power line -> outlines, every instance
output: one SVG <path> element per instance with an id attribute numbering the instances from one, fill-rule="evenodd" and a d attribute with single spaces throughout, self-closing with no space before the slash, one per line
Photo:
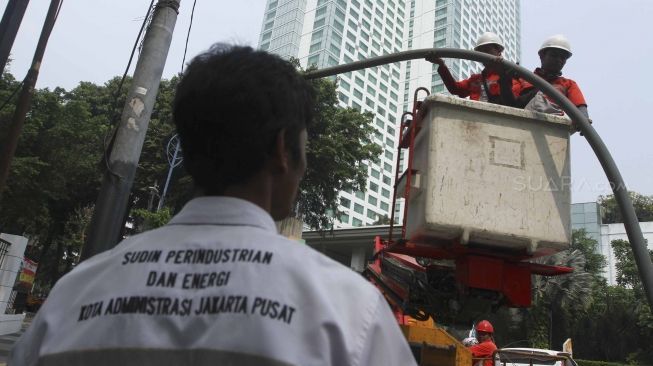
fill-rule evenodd
<path id="1" fill-rule="evenodd" d="M 190 18 L 190 22 L 187 34 L 184 51 L 182 62 L 181 71 L 183 73 L 187 51 L 187 49 L 189 41 L 190 34 L 193 22 L 194 13 L 197 0 L 194 0 Z"/>
<path id="2" fill-rule="evenodd" d="M 0 113 L 4 108 L 13 98 L 16 94 L 21 88 L 24 82 L 24 80 L 19 83 L 19 84 L 14 90 L 11 94 L 0 107 Z"/>

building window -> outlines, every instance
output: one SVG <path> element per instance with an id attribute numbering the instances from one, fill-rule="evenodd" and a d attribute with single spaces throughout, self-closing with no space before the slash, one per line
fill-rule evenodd
<path id="1" fill-rule="evenodd" d="M 365 196 L 363 192 L 359 191 L 358 190 L 355 194 L 356 197 L 362 200 L 363 200 Z"/>
<path id="2" fill-rule="evenodd" d="M 369 203 L 376 206 L 378 201 L 376 200 L 378 199 L 370 195 L 369 197 L 368 195 L 368 203 Z"/>
<path id="3" fill-rule="evenodd" d="M 373 211 L 368 209 L 367 213 L 367 217 L 374 220 L 376 219 L 378 215 L 377 213 Z"/>
<path id="4" fill-rule="evenodd" d="M 383 95 L 379 94 L 378 99 L 380 103 L 384 104 L 388 101 L 387 100 Z"/>
<path id="5" fill-rule="evenodd" d="M 378 192 L 379 187 L 378 184 L 371 182 L 369 184 L 369 188 L 371 191 Z"/>
<path id="6" fill-rule="evenodd" d="M 356 213 L 363 214 L 364 210 L 362 205 L 355 203 L 354 206 L 354 210 Z"/>
<path id="7" fill-rule="evenodd" d="M 339 221 L 342 223 L 347 224 L 349 223 L 349 215 L 345 214 L 342 214 L 340 217 Z"/>
<path id="8" fill-rule="evenodd" d="M 389 208 L 389 204 L 385 203 L 386 202 L 381 202 L 380 206 L 381 208 L 384 212 L 388 212 Z"/>
<path id="9" fill-rule="evenodd" d="M 386 163 L 384 163 L 384 170 L 388 172 L 392 172 L 392 166 L 390 164 Z"/>
<path id="10" fill-rule="evenodd" d="M 375 178 L 379 179 L 380 177 L 380 173 L 379 171 L 375 169 L 371 169 L 371 175 Z"/>
<path id="11" fill-rule="evenodd" d="M 342 197 L 340 199 L 340 205 L 347 208 L 350 208 L 351 202 L 348 198 Z"/>
<path id="12" fill-rule="evenodd" d="M 314 55 L 309 58 L 307 62 L 309 66 L 310 65 L 316 65 L 317 67 L 319 59 L 319 55 Z"/>
<path id="13" fill-rule="evenodd" d="M 383 183 L 389 185 L 391 185 L 391 178 L 385 175 L 383 177 Z"/>
<path id="14" fill-rule="evenodd" d="M 327 9 L 326 6 L 324 6 L 322 7 L 317 9 L 315 13 L 315 17 L 317 18 L 325 14 Z"/>
<path id="15" fill-rule="evenodd" d="M 359 227 L 363 226 L 362 225 L 362 221 L 361 220 L 354 217 L 353 219 L 352 217 L 352 226 Z"/>

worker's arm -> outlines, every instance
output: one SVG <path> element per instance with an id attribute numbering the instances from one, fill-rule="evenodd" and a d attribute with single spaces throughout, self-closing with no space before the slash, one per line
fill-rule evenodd
<path id="1" fill-rule="evenodd" d="M 515 107 L 520 108 L 524 108 L 533 98 L 537 93 L 539 91 L 536 88 L 531 86 L 532 87 L 522 89 L 521 88 L 520 93 L 515 99 Z"/>
<path id="2" fill-rule="evenodd" d="M 513 107 L 516 106 L 516 98 L 513 92 L 514 81 L 513 77 L 506 72 L 501 72 L 499 75 L 499 79 L 500 95 L 503 106 L 504 105 Z"/>
<path id="3" fill-rule="evenodd" d="M 371 314 L 367 314 L 368 317 L 360 345 L 360 357 L 355 357 L 353 364 L 357 366 L 372 365 L 386 365 L 417 366 L 416 361 L 410 349 L 406 339 L 400 329 L 385 299 L 379 294 L 375 309 Z"/>
<path id="4" fill-rule="evenodd" d="M 450 71 L 443 60 L 441 58 L 428 56 L 426 59 L 428 61 L 439 65 L 437 71 L 441 78 L 445 86 L 450 93 L 464 98 L 469 96 L 469 93 L 466 80 L 458 82 L 454 79 Z"/>
<path id="5" fill-rule="evenodd" d="M 577 83 L 573 80 L 567 79 L 568 83 L 567 88 L 567 96 L 570 101 L 579 108 L 579 109 L 584 116 L 589 119 L 589 116 L 587 108 L 587 104 L 581 91 Z"/>

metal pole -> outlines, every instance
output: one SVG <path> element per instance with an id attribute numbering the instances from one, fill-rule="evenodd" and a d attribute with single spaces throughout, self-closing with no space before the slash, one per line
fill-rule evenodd
<path id="1" fill-rule="evenodd" d="M 510 61 L 476 51 L 446 48 L 412 50 L 396 53 L 313 71 L 306 73 L 305 78 L 310 79 L 325 77 L 376 66 L 402 61 L 425 58 L 428 56 L 465 59 L 485 63 L 499 63 L 507 70 L 515 73 L 528 81 L 549 97 L 563 109 L 581 131 L 594 151 L 611 185 L 616 200 L 624 219 L 624 224 L 635 259 L 640 277 L 650 306 L 653 311 L 653 263 L 648 253 L 647 245 L 643 235 L 624 181 L 609 151 L 602 140 L 587 119 L 573 103 L 545 80 L 526 69 Z"/>
<path id="2" fill-rule="evenodd" d="M 162 194 L 158 203 L 157 210 L 157 211 L 161 209 L 163 206 L 167 192 L 171 177 L 173 171 L 176 166 L 175 163 L 177 159 L 178 154 L 180 147 L 180 142 L 181 141 L 177 140 L 172 160 L 169 167 L 169 171 L 167 177 L 163 190 Z"/>
<path id="3" fill-rule="evenodd" d="M 32 97 L 47 43 L 55 23 L 62 0 L 51 0 L 50 6 L 48 10 L 32 62 L 30 69 L 28 71 L 18 98 L 15 111 L 9 128 L 0 160 L 0 197 L 5 188 L 10 169 L 11 164 L 26 117 L 30 107 Z"/>
<path id="4" fill-rule="evenodd" d="M 98 197 L 87 238 L 81 256 L 82 260 L 114 247 L 118 242 L 125 218 L 129 197 L 146 133 L 172 37 L 177 17 L 180 0 L 158 0 L 151 22 L 144 39 L 143 47 L 137 63 L 132 82 L 112 146 L 112 150 L 107 162 L 108 168 L 104 175 L 102 186 Z"/>
<path id="5" fill-rule="evenodd" d="M 9 0 L 5 9 L 4 14 L 0 23 L 0 75 L 3 73 L 12 47 L 17 33 L 27 7 L 29 0 Z"/>

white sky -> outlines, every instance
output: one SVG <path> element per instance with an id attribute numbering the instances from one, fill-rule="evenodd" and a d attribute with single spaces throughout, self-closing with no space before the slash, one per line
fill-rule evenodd
<path id="1" fill-rule="evenodd" d="M 571 40 L 574 54 L 565 67 L 564 75 L 578 82 L 588 103 L 590 116 L 613 156 L 629 189 L 648 195 L 653 194 L 653 129 L 650 110 L 646 111 L 649 87 L 653 84 L 653 77 L 649 65 L 653 64 L 653 44 L 650 40 L 649 18 L 653 13 L 653 0 L 606 1 L 602 0 L 522 0 L 522 52 L 521 65 L 531 69 L 539 65 L 537 50 L 544 38 L 561 32 Z M 122 75 L 135 38 L 148 5 L 149 0 L 96 1 L 82 0 L 65 0 L 46 51 L 37 85 L 38 88 L 60 86 L 68 90 L 74 88 L 80 80 L 103 83 L 114 76 Z M 198 0 L 186 60 L 218 41 L 256 46 L 266 0 L 242 0 L 232 1 Z M 577 134 L 572 137 L 572 202 L 594 201 L 598 195 L 611 193 L 607 180 L 596 158 L 584 138 Z M 45 0 L 31 0 L 12 51 L 13 62 L 9 70 L 19 79 L 24 77 L 32 57 L 49 2 Z M 180 70 L 192 4 L 192 0 L 182 0 L 172 44 L 163 78 L 168 78 Z M 0 0 L 0 9 L 4 10 L 7 0 Z"/>

